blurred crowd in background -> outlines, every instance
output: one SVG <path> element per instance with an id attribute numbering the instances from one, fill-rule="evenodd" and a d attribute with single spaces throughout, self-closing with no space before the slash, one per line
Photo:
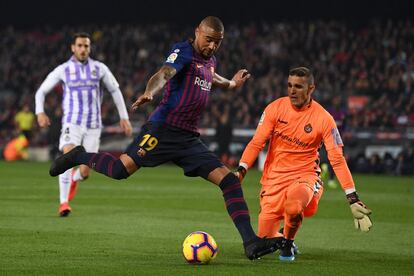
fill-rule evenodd
<path id="1" fill-rule="evenodd" d="M 286 94 L 286 82 L 288 69 L 297 66 L 308 66 L 314 70 L 317 88 L 313 96 L 335 117 L 341 132 L 362 130 L 407 132 L 414 128 L 414 21 L 409 19 L 399 20 L 372 20 L 361 23 L 348 21 L 321 20 L 274 22 L 259 22 L 244 24 L 225 24 L 225 38 L 216 56 L 218 63 L 217 72 L 230 79 L 239 68 L 247 68 L 253 76 L 240 91 L 228 92 L 213 90 L 207 111 L 202 118 L 200 127 L 216 128 L 218 137 L 225 139 L 232 128 L 255 128 L 265 105 Z M 143 25 L 124 24 L 44 27 L 32 29 L 17 29 L 11 26 L 0 26 L 0 148 L 17 135 L 16 129 L 24 130 L 30 137 L 30 145 L 45 145 L 57 140 L 60 134 L 61 103 L 62 89 L 57 87 L 47 96 L 45 108 L 53 123 L 46 139 L 37 128 L 34 117 L 30 129 L 23 129 L 16 117 L 19 112 L 33 113 L 34 107 L 34 94 L 49 72 L 70 58 L 70 39 L 72 34 L 79 31 L 89 32 L 92 36 L 92 57 L 105 63 L 117 78 L 127 104 L 131 104 L 144 91 L 147 79 L 161 66 L 174 43 L 193 37 L 194 26 L 183 26 L 162 23 Z M 402 174 L 414 172 L 414 156 L 412 145 L 408 144 L 397 157 L 390 156 L 372 160 L 364 156 L 358 156 L 351 165 L 355 171 Z M 103 121 L 106 126 L 118 123 L 117 112 L 109 94 L 105 93 L 102 107 Z M 130 115 L 135 127 L 143 124 L 158 102 L 161 95 L 154 102 L 146 105 Z"/>

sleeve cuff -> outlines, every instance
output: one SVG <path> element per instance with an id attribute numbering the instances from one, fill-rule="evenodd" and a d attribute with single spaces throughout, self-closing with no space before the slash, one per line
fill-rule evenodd
<path id="1" fill-rule="evenodd" d="M 247 171 L 248 169 L 248 165 L 246 163 L 242 162 L 240 162 L 239 165 L 240 166 L 246 169 Z"/>
<path id="2" fill-rule="evenodd" d="M 355 188 L 349 188 L 351 189 L 346 189 L 345 192 L 346 195 L 350 194 L 357 191 L 356 190 Z"/>

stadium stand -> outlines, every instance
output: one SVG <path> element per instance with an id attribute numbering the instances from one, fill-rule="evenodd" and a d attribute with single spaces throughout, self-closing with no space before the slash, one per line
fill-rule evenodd
<path id="1" fill-rule="evenodd" d="M 265 106 L 273 100 L 285 94 L 285 75 L 290 67 L 304 65 L 313 68 L 316 75 L 317 88 L 314 97 L 328 109 L 338 123 L 345 142 L 352 171 L 369 173 L 414 174 L 414 48 L 414 25 L 411 19 L 399 19 L 379 20 L 373 19 L 363 24 L 358 24 L 351 21 L 319 20 L 273 22 L 269 21 L 244 24 L 228 24 L 222 46 L 226 51 L 218 51 L 218 71 L 225 76 L 231 76 L 240 67 L 248 68 L 253 77 L 242 90 L 234 93 L 222 93 L 218 89 L 213 93 L 206 113 L 201 122 L 202 133 L 206 135 L 206 141 L 213 141 L 216 128 L 223 110 L 229 110 L 233 139 L 232 151 L 236 156 L 248 139 L 256 125 Z M 25 103 L 34 108 L 34 93 L 49 71 L 69 58 L 69 43 L 71 34 L 81 30 L 91 33 L 93 42 L 92 57 L 105 62 L 117 78 L 128 104 L 132 103 L 137 95 L 144 90 L 145 81 L 164 60 L 172 43 L 192 36 L 193 26 L 180 27 L 162 23 L 158 24 L 110 24 L 53 27 L 49 26 L 21 29 L 10 26 L 0 26 L 0 139 L 0 149 L 12 138 L 15 127 L 14 116 Z M 58 86 L 47 98 L 46 109 L 54 124 L 59 124 L 61 90 Z M 53 144 L 59 134 L 53 133 L 54 126 L 50 133 L 38 130 L 33 133 L 31 146 L 43 146 Z M 118 120 L 112 100 L 104 101 L 102 112 L 105 126 L 113 126 Z M 140 127 L 155 105 L 149 104 L 130 116 L 135 125 Z M 111 127 L 106 132 L 117 132 L 116 128 Z"/>

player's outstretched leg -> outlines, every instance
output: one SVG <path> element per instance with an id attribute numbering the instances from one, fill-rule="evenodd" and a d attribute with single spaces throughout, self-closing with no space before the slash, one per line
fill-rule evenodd
<path id="1" fill-rule="evenodd" d="M 57 158 L 52 164 L 50 168 L 49 173 L 51 176 L 57 176 L 72 168 L 79 164 L 76 163 L 76 156 L 78 153 L 85 152 L 85 150 L 83 146 L 77 146 L 73 148 L 73 149 Z"/>
<path id="2" fill-rule="evenodd" d="M 246 256 L 250 259 L 256 259 L 264 255 L 275 251 L 280 247 L 280 243 L 283 238 L 261 238 L 257 237 L 251 226 L 250 217 L 247 205 L 245 201 L 243 193 L 239 179 L 234 174 L 230 172 L 220 182 L 219 186 L 223 193 L 226 207 L 229 214 L 240 234 L 242 238 Z"/>
<path id="3" fill-rule="evenodd" d="M 129 177 L 129 173 L 120 159 L 108 153 L 103 152 L 101 153 L 91 153 L 85 152 L 85 149 L 81 146 L 77 146 L 70 151 L 57 158 L 52 164 L 49 172 L 51 176 L 57 176 L 62 172 L 75 166 L 83 164 L 93 169 L 97 172 L 105 175 L 111 178 L 116 179 L 124 179 Z"/>

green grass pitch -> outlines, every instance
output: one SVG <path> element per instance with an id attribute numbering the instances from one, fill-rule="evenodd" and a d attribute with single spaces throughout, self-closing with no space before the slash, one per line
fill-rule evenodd
<path id="1" fill-rule="evenodd" d="M 8 163 L 0 162 L 0 275 L 318 275 L 414 275 L 414 178 L 405 177 L 358 175 L 354 176 L 360 196 L 373 211 L 372 219 L 375 227 L 368 234 L 360 233 L 353 228 L 353 220 L 342 191 L 325 188 L 317 215 L 305 220 L 296 240 L 301 252 L 295 263 L 279 263 L 277 254 L 271 254 L 258 261 L 250 261 L 245 258 L 240 238 L 225 209 L 220 190 L 213 185 L 199 178 L 186 178 L 178 167 L 171 166 L 143 169 L 125 181 L 118 181 L 93 173 L 88 181 L 80 183 L 77 196 L 71 204 L 73 211 L 68 218 L 57 217 L 58 189 L 57 178 L 48 177 L 49 164 L 26 162 Z M 209 232 L 216 240 L 219 246 L 218 256 L 210 265 L 202 266 L 189 265 L 183 259 L 181 249 L 183 239 L 191 232 L 197 230 Z M 251 212 L 253 227 L 257 228 L 258 200 L 260 171 L 250 171 L 243 185 L 245 195 Z"/>

